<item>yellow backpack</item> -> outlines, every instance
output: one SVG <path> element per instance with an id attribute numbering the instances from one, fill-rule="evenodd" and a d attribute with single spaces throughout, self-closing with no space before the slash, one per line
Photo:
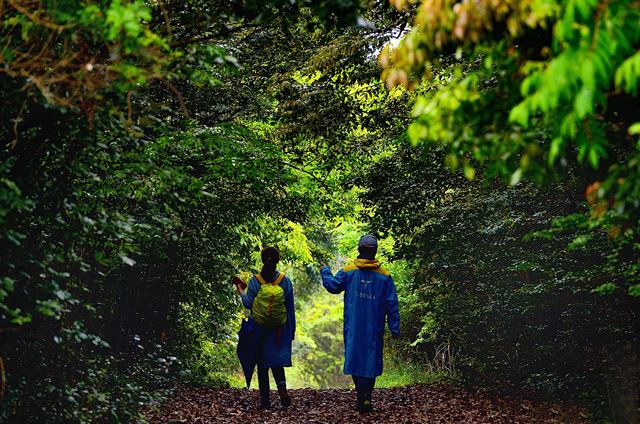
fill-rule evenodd
<path id="1" fill-rule="evenodd" d="M 252 311 L 252 315 L 255 322 L 262 326 L 269 328 L 274 328 L 279 327 L 285 324 L 287 319 L 284 298 L 284 292 L 282 288 L 279 284 L 283 281 L 285 275 L 281 272 L 273 283 L 268 283 L 258 274 L 254 276 L 261 285 L 254 300 Z"/>

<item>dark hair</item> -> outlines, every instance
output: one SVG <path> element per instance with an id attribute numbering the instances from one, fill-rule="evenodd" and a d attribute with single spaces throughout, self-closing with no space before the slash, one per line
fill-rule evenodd
<path id="1" fill-rule="evenodd" d="M 359 254 L 358 258 L 365 259 L 374 260 L 377 252 L 377 247 L 371 246 L 359 246 L 358 248 Z"/>
<path id="2" fill-rule="evenodd" d="M 278 250 L 272 246 L 268 246 L 261 251 L 261 257 L 263 264 L 261 272 L 262 277 L 266 280 L 272 280 L 275 274 L 276 266 L 280 259 L 280 255 Z"/>

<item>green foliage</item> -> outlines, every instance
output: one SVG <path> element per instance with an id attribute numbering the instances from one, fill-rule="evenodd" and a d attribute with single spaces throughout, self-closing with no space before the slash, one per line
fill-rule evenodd
<path id="1" fill-rule="evenodd" d="M 380 236 L 380 257 L 393 274 L 400 298 L 403 339 L 388 343 L 385 385 L 407 384 L 451 376 L 471 383 L 600 396 L 603 366 L 621 342 L 637 335 L 635 301 L 640 295 L 637 222 L 640 193 L 637 108 L 639 18 L 637 4 L 625 0 L 604 4 L 581 1 L 476 2 L 416 12 L 417 23 L 395 54 L 396 66 L 381 77 L 373 56 L 404 29 L 413 12 L 396 12 L 383 2 L 311 1 L 150 2 L 117 0 L 105 2 L 0 2 L 0 103 L 0 262 L 0 351 L 8 377 L 0 420 L 57 422 L 127 422 L 140 419 L 140 406 L 158 400 L 176 380 L 225 386 L 238 383 L 234 347 L 241 306 L 228 277 L 258 272 L 260 248 L 276 244 L 283 254 L 281 269 L 294 280 L 299 328 L 294 346 L 299 380 L 318 387 L 348 386 L 351 382 L 342 374 L 341 299 L 319 289 L 318 260 L 338 266 L 354 255 L 359 236 L 368 231 Z M 525 181 L 554 182 L 559 175 L 566 181 L 542 190 Z M 416 91 L 385 87 L 384 81 L 411 84 Z M 431 79 L 412 85 L 409 70 Z M 490 185 L 499 178 L 513 186 Z M 460 12 L 477 19 L 456 20 Z"/>
<path id="2" fill-rule="evenodd" d="M 351 380 L 342 373 L 344 347 L 342 337 L 342 326 L 343 304 L 342 299 L 327 293 L 318 286 L 315 291 L 297 310 L 297 329 L 294 351 L 296 366 L 307 384 L 319 388 L 347 387 Z"/>
<path id="3" fill-rule="evenodd" d="M 428 384 L 440 381 L 451 377 L 451 374 L 434 361 L 430 362 L 426 361 L 416 361 L 415 351 L 413 355 L 399 354 L 403 349 L 391 340 L 385 340 L 384 365 L 384 370 L 382 375 L 376 379 L 376 387 L 382 388 L 387 387 L 391 387 L 406 386 L 418 384 Z"/>
<path id="4" fill-rule="evenodd" d="M 364 149 L 380 153 L 376 140 L 389 117 L 378 104 L 407 108 L 402 99 L 388 97 L 379 80 L 362 84 L 357 68 L 367 70 L 365 78 L 376 79 L 376 67 L 367 57 L 366 32 L 343 26 L 355 22 L 361 10 L 359 2 L 255 1 L 211 4 L 197 1 L 152 3 L 138 1 L 1 3 L 0 140 L 0 259 L 5 266 L 0 274 L 0 350 L 7 377 L 0 420 L 58 422 L 130 421 L 138 419 L 140 405 L 156 400 L 164 387 L 178 379 L 224 385 L 234 380 L 234 327 L 240 305 L 228 278 L 239 270 L 256 271 L 260 247 L 276 243 L 284 253 L 283 269 L 300 281 L 301 298 L 314 294 L 314 256 L 331 250 L 324 222 L 355 210 L 354 193 L 343 195 L 341 187 L 352 176 L 347 158 L 360 158 L 363 147 L 355 143 L 360 134 L 373 134 Z M 282 104 L 286 95 L 280 83 L 295 81 L 295 76 L 307 86 L 294 86 L 307 94 L 321 86 L 331 102 L 323 110 L 321 97 L 301 105 L 300 116 L 317 109 L 314 132 L 303 132 Z M 325 60 L 319 76 L 309 63 L 319 50 L 338 52 L 330 42 L 340 36 L 359 47 L 340 53 L 353 64 L 340 84 L 334 77 L 340 70 Z M 342 116 L 345 123 L 363 110 L 368 118 L 338 131 L 326 131 L 333 117 Z M 353 149 L 341 150 L 341 136 L 349 132 Z M 326 157 L 315 154 L 325 148 Z"/>
<path id="5" fill-rule="evenodd" d="M 160 78 L 164 76 L 163 68 L 170 56 L 167 41 L 151 30 L 148 23 L 151 18 L 151 9 L 141 1 L 123 2 L 115 1 L 89 4 L 73 2 L 22 5 L 15 1 L 1 6 L 3 20 L 0 31 L 3 41 L 3 74 L 23 81 L 25 90 L 40 92 L 42 103 L 50 103 L 61 107 L 83 109 L 90 117 L 94 113 L 96 104 L 132 89 L 152 78 Z M 32 55 L 32 51 L 40 51 L 38 55 Z"/>
<path id="6" fill-rule="evenodd" d="M 189 368 L 185 372 L 184 380 L 199 384 L 207 384 L 220 387 L 228 386 L 233 382 L 236 387 L 244 387 L 244 378 L 240 384 L 231 377 L 237 370 L 236 362 L 237 360 L 235 351 L 236 345 L 236 341 L 234 337 L 227 336 L 218 340 L 215 344 L 210 340 L 202 340 L 202 346 L 195 352 L 199 353 L 198 359 L 192 360 Z"/>
<path id="7" fill-rule="evenodd" d="M 637 118 L 631 110 L 637 110 L 638 54 L 640 11 L 636 3 L 625 1 L 604 4 L 588 1 L 564 2 L 526 2 L 516 5 L 487 4 L 487 12 L 478 4 L 448 10 L 448 3 L 428 14 L 423 7 L 415 20 L 427 24 L 415 27 L 397 49 L 391 49 L 380 58 L 389 67 L 385 72 L 389 82 L 407 82 L 405 77 L 398 79 L 398 74 L 426 68 L 429 79 L 416 86 L 420 95 L 414 107 L 415 122 L 410 127 L 409 134 L 415 142 L 423 140 L 443 144 L 448 152 L 446 162 L 453 169 L 462 168 L 466 177 L 472 180 L 479 165 L 488 178 L 499 177 L 515 186 L 524 176 L 539 181 L 553 179 L 558 172 L 564 175 L 587 163 L 585 186 L 592 181 L 600 186 L 593 196 L 609 203 L 607 218 L 598 220 L 605 228 L 618 222 L 634 226 L 638 217 L 637 198 L 639 150 L 628 138 L 635 133 Z M 493 31 L 492 17 L 506 25 L 508 32 Z M 456 48 L 456 61 L 445 54 L 450 48 Z M 475 24 L 461 17 L 477 15 L 479 21 Z"/>
<path id="8" fill-rule="evenodd" d="M 636 314 L 633 303 L 625 303 L 626 287 L 635 277 L 627 273 L 638 258 L 631 253 L 623 267 L 618 266 L 621 255 L 612 254 L 620 245 L 591 220 L 586 205 L 580 203 L 579 179 L 541 189 L 524 182 L 515 187 L 490 186 L 453 176 L 441 165 L 443 153 L 426 147 L 407 148 L 371 168 L 362 201 L 374 211 L 370 225 L 389 229 L 399 243 L 395 256 L 409 260 L 409 275 L 399 286 L 403 332 L 413 343 L 409 358 L 427 361 L 431 358 L 445 358 L 436 369 L 455 370 L 454 376 L 471 385 L 527 390 L 554 396 L 571 392 L 586 399 L 599 409 L 605 392 L 602 382 L 607 369 L 601 365 L 624 341 L 634 338 Z"/>
<path id="9" fill-rule="evenodd" d="M 593 370 L 604 374 L 610 388 L 619 386 L 610 382 L 635 366 L 621 357 L 638 347 L 639 327 L 625 323 L 637 321 L 638 248 L 639 218 L 638 166 L 640 154 L 637 141 L 638 80 L 637 51 L 640 40 L 640 8 L 631 1 L 602 2 L 586 1 L 549 2 L 545 1 L 459 3 L 423 0 L 415 17 L 415 26 L 397 47 L 388 46 L 380 57 L 387 83 L 409 86 L 419 92 L 409 133 L 414 143 L 427 142 L 441 147 L 446 165 L 486 184 L 477 196 L 470 195 L 469 205 L 482 204 L 484 196 L 519 196 L 529 192 L 536 207 L 531 213 L 546 216 L 546 225 L 528 227 L 532 234 L 506 232 L 505 222 L 526 227 L 526 220 L 516 219 L 518 207 L 502 205 L 512 213 L 488 227 L 480 216 L 470 217 L 464 208 L 448 225 L 452 239 L 437 230 L 439 219 L 424 220 L 425 225 L 412 231 L 396 227 L 420 257 L 429 257 L 437 267 L 428 266 L 436 290 L 431 297 L 442 298 L 425 311 L 429 330 L 460 337 L 461 349 L 475 351 L 457 364 L 467 361 L 466 376 L 477 381 L 504 378 L 511 384 L 524 381 L 546 391 L 569 383 L 592 394 L 603 391 Z M 535 297 L 545 292 L 553 300 L 566 296 L 567 310 L 556 317 L 567 326 L 558 331 L 558 324 L 539 324 L 539 332 L 510 327 L 543 306 L 543 300 Z M 482 255 L 460 251 L 450 240 L 461 243 L 478 229 L 463 224 L 471 218 L 484 227 L 488 238 L 502 233 L 502 245 L 488 246 Z M 555 352 L 573 352 L 573 358 L 590 358 L 599 353 L 608 365 L 579 370 L 550 359 L 548 369 L 537 360 Z M 527 282 L 508 272 L 495 273 L 518 257 L 518 246 L 508 242 L 524 237 L 525 244 L 540 243 L 543 251 L 521 257 L 511 268 L 526 274 Z M 483 323 L 489 332 L 454 319 L 456 307 L 449 309 L 446 302 L 463 305 L 474 314 L 469 320 Z M 449 273 L 457 259 L 447 254 L 452 263 L 439 261 L 443 253 L 456 251 L 469 257 L 469 263 L 458 269 L 469 277 Z M 466 344 L 472 339 L 481 341 L 486 334 L 493 345 L 510 344 L 499 352 L 488 352 Z M 557 192 L 570 186 L 570 205 L 549 215 Z M 615 390 L 607 392 L 616 416 L 623 394 Z M 524 181 L 555 184 L 536 194 Z M 427 235 L 438 245 L 434 248 L 416 243 L 417 234 Z M 527 340 L 537 340 L 538 347 L 522 345 L 512 334 L 527 334 Z M 512 194 L 496 186 L 495 179 L 519 188 Z M 595 334 L 579 334 L 584 322 L 589 322 Z M 545 303 L 545 313 L 554 315 L 554 304 Z M 538 277 L 540 281 L 534 289 L 523 289 Z M 511 255 L 494 262 L 507 247 Z M 436 204 L 436 217 L 448 209 Z M 406 1 L 392 1 L 397 8 L 406 7 Z M 486 306 L 473 299 L 487 295 Z M 521 359 L 504 367 L 513 357 Z M 524 373 L 508 374 L 506 368 Z M 580 316 L 588 309 L 593 316 Z M 495 324 L 498 316 L 507 321 Z M 486 274 L 496 275 L 486 282 Z M 467 228 L 463 234 L 454 229 Z"/>

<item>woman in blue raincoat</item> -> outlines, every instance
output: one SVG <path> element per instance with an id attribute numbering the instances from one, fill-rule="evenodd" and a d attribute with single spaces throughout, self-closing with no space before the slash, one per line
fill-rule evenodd
<path id="1" fill-rule="evenodd" d="M 376 377 L 382 374 L 383 366 L 383 337 L 386 319 L 392 336 L 400 336 L 398 300 L 394 283 L 389 273 L 375 258 L 377 251 L 377 240 L 371 235 L 365 235 L 359 241 L 359 257 L 334 276 L 328 266 L 323 265 L 320 270 L 324 287 L 328 292 L 336 294 L 344 292 L 344 336 L 345 352 L 344 373 L 352 375 L 357 393 L 357 409 L 362 412 L 370 412 L 372 408 L 371 398 Z"/>
<path id="2" fill-rule="evenodd" d="M 282 288 L 284 297 L 284 305 L 286 309 L 286 322 L 282 325 L 275 328 L 269 328 L 259 325 L 250 317 L 251 323 L 256 329 L 253 333 L 253 337 L 256 337 L 256 362 L 258 369 L 258 381 L 262 408 L 270 408 L 270 389 L 268 371 L 271 370 L 276 383 L 282 407 L 289 407 L 291 399 L 287 391 L 284 367 L 291 367 L 291 350 L 296 328 L 293 289 L 290 279 L 275 270 L 280 258 L 278 249 L 272 247 L 267 247 L 260 252 L 263 265 L 261 272 L 250 279 L 246 292 L 238 287 L 244 307 L 251 310 L 254 306 L 254 302 L 262 284 L 277 284 Z"/>

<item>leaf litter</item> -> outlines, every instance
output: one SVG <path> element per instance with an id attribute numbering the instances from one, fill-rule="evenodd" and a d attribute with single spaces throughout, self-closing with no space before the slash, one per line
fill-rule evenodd
<path id="1" fill-rule="evenodd" d="M 498 424 L 539 423 L 589 423 L 586 411 L 578 407 L 497 396 L 491 396 L 481 393 L 473 393 L 448 383 L 376 389 L 373 396 L 374 412 L 367 414 L 358 413 L 355 409 L 355 391 L 338 389 L 319 390 L 313 389 L 289 389 L 293 404 L 287 410 L 280 407 L 277 392 L 271 391 L 272 408 L 264 411 L 259 408 L 259 394 L 257 390 L 178 386 L 170 398 L 156 410 L 146 413 L 150 423 L 167 424 L 195 423 L 199 424 L 214 423 L 279 423 L 330 424 L 353 423 L 485 423 Z"/>

